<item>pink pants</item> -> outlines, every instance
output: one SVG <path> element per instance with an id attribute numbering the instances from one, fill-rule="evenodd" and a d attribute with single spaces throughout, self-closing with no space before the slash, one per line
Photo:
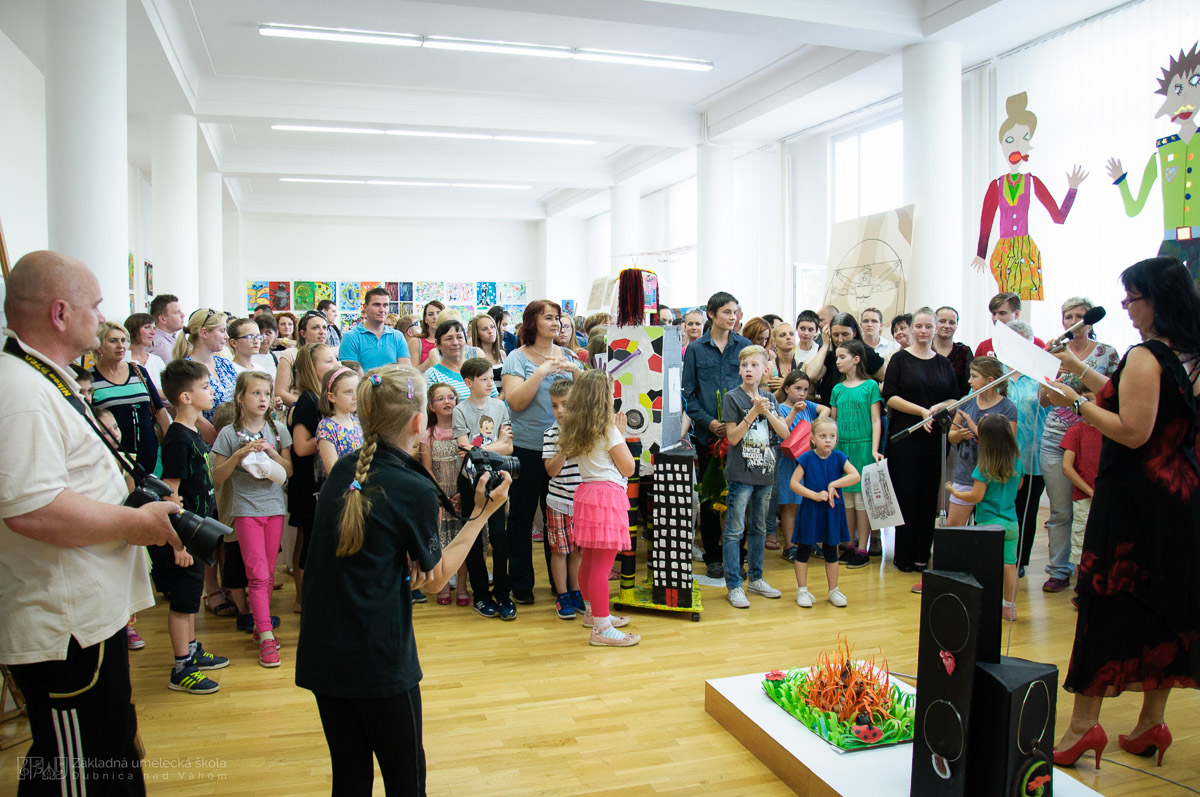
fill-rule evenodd
<path id="1" fill-rule="evenodd" d="M 234 519 L 234 526 L 246 571 L 248 586 L 248 600 L 257 632 L 272 631 L 270 604 L 274 581 L 274 574 L 283 526 L 283 515 L 263 517 L 239 517 Z"/>
<path id="2" fill-rule="evenodd" d="M 579 577 L 580 590 L 584 600 L 590 603 L 593 617 L 605 617 L 610 614 L 609 597 L 609 582 L 608 577 L 618 552 L 615 548 L 605 549 L 582 547 Z"/>

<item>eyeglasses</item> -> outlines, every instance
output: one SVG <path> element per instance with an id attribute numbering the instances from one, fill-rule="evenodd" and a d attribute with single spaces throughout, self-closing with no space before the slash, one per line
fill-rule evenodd
<path id="1" fill-rule="evenodd" d="M 1120 306 L 1124 309 L 1128 309 L 1130 305 L 1134 304 L 1138 301 L 1145 299 L 1145 296 L 1136 296 L 1134 297 L 1128 297 L 1120 301 Z"/>
<path id="2" fill-rule="evenodd" d="M 233 340 L 251 340 L 255 342 L 260 342 L 265 339 L 265 336 L 261 334 L 249 334 L 233 338 Z"/>

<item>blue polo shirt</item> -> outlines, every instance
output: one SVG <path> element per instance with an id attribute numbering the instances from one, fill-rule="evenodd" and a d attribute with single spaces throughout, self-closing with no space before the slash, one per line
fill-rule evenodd
<path id="1" fill-rule="evenodd" d="M 338 351 L 338 359 L 358 362 L 365 372 L 383 365 L 396 363 L 399 358 L 411 356 L 405 336 L 393 327 L 383 326 L 382 335 L 378 337 L 362 325 L 357 325 L 343 335 Z"/>
<path id="2" fill-rule="evenodd" d="M 725 392 L 738 387 L 741 383 L 738 357 L 742 349 L 752 344 L 748 339 L 738 334 L 731 332 L 723 352 L 714 344 L 709 332 L 687 346 L 684 356 L 682 383 L 682 392 L 687 414 L 693 421 L 693 430 L 698 443 L 708 446 L 715 439 L 707 426 L 718 416 L 718 391 Z"/>

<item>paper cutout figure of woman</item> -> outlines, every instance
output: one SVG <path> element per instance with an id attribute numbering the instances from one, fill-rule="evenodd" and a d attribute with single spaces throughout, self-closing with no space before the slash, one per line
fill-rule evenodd
<path id="1" fill-rule="evenodd" d="M 1064 224 L 1074 201 L 1078 187 L 1088 175 L 1077 164 L 1068 176 L 1068 191 L 1060 208 L 1042 181 L 1033 175 L 1021 173 L 1021 163 L 1028 161 L 1032 137 L 1036 129 L 1037 118 L 1027 107 L 1027 94 L 1023 92 L 1009 97 L 1006 102 L 1007 118 L 1000 127 L 999 138 L 1002 149 L 1010 165 L 1010 172 L 991 182 L 985 195 L 976 256 L 970 265 L 982 273 L 987 264 L 985 260 L 993 220 L 999 215 L 999 237 L 990 261 L 990 268 L 1001 292 L 1014 292 L 1023 300 L 1041 300 L 1043 296 L 1043 281 L 1040 251 L 1028 234 L 1028 215 L 1031 198 L 1034 193 L 1056 224 Z"/>

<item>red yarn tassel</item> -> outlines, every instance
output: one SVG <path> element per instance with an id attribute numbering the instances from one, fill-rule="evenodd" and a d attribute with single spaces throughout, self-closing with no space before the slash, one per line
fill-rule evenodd
<path id="1" fill-rule="evenodd" d="M 644 284 L 641 269 L 631 268 L 622 271 L 619 278 L 618 301 L 618 324 L 622 326 L 638 326 L 643 324 L 644 300 Z"/>

